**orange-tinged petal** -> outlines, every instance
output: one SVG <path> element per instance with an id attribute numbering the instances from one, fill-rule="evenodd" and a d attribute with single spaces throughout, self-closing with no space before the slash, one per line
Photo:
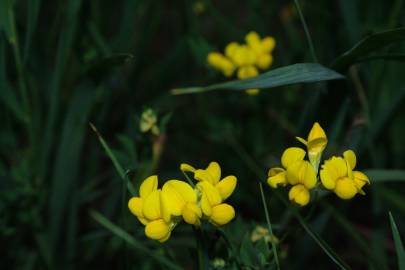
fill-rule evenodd
<path id="1" fill-rule="evenodd" d="M 150 194 L 154 191 L 157 190 L 158 184 L 158 176 L 156 175 L 152 175 L 144 180 L 140 187 L 139 191 L 140 197 L 144 199 Z"/>
<path id="2" fill-rule="evenodd" d="M 215 186 L 219 193 L 222 199 L 222 201 L 226 200 L 233 192 L 235 190 L 237 183 L 237 179 L 235 176 L 231 175 L 226 177 L 216 184 L 216 186 Z"/>

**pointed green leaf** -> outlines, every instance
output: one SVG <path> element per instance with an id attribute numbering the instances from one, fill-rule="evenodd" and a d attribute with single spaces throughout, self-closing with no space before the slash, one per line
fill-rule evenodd
<path id="1" fill-rule="evenodd" d="M 389 214 L 389 215 L 391 227 L 395 244 L 396 251 L 398 258 L 398 269 L 401 270 L 405 270 L 405 252 L 404 248 L 398 229 L 394 219 L 390 211 Z"/>
<path id="2" fill-rule="evenodd" d="M 193 87 L 173 89 L 171 93 L 175 95 L 184 94 L 198 93 L 216 90 L 244 90 L 252 88 L 271 88 L 301 83 L 307 83 L 331 80 L 339 79 L 343 79 L 344 76 L 319 64 L 313 63 L 300 63 L 271 70 L 256 77 L 243 80 L 236 80 L 212 85 L 204 87 Z"/>

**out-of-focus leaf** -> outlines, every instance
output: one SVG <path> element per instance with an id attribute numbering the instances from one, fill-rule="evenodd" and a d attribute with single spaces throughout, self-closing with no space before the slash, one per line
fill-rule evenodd
<path id="1" fill-rule="evenodd" d="M 370 169 L 368 170 L 364 170 L 364 172 L 369 178 L 372 183 L 384 182 L 391 181 L 405 181 L 405 170 L 394 170 L 374 169 Z"/>
<path id="2" fill-rule="evenodd" d="M 398 258 L 398 269 L 401 270 L 405 270 L 405 252 L 403 244 L 396 224 L 391 212 L 389 212 L 389 215 L 392 232 L 395 244 L 396 251 Z"/>
<path id="3" fill-rule="evenodd" d="M 4 31 L 5 34 L 7 38 L 10 43 L 15 44 L 16 40 L 16 35 L 14 25 L 14 20 L 13 1 L 11 0 L 4 0 L 0 1 L 0 30 Z"/>
<path id="4" fill-rule="evenodd" d="M 344 76 L 319 64 L 313 63 L 300 63 L 283 67 L 272 70 L 253 78 L 242 80 L 236 80 L 212 85 L 204 87 L 193 87 L 173 89 L 171 93 L 177 95 L 182 94 L 198 93 L 216 90 L 244 90 L 252 88 L 271 88 L 301 83 L 307 83 L 331 80 L 342 79 L 344 78 Z"/>
<path id="5" fill-rule="evenodd" d="M 405 40 L 405 28 L 403 27 L 374 34 L 367 37 L 363 39 L 355 45 L 349 50 L 344 53 L 336 59 L 332 65 L 332 68 L 339 70 L 343 70 L 350 66 L 351 64 L 355 63 L 360 59 L 366 56 L 370 53 L 377 50 L 387 46 L 393 43 L 398 42 Z"/>

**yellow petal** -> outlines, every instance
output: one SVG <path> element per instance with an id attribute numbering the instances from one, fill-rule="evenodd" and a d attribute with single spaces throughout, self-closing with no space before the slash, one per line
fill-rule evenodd
<path id="1" fill-rule="evenodd" d="M 239 79 L 245 79 L 255 77 L 258 75 L 258 71 L 256 67 L 252 65 L 247 65 L 240 68 L 239 69 L 237 73 L 238 80 Z"/>
<path id="2" fill-rule="evenodd" d="M 287 168 L 296 161 L 301 160 L 303 160 L 305 156 L 305 152 L 303 149 L 296 147 L 290 147 L 285 150 L 281 158 L 281 162 L 284 168 Z"/>
<path id="3" fill-rule="evenodd" d="M 307 188 L 305 188 L 305 186 L 298 184 L 299 185 L 295 185 L 290 189 L 289 194 L 289 199 L 299 205 L 304 206 L 308 204 L 310 200 L 310 194 Z"/>
<path id="4" fill-rule="evenodd" d="M 219 193 L 222 199 L 222 201 L 226 200 L 233 192 L 235 190 L 237 182 L 237 178 L 236 177 L 231 175 L 232 176 L 228 176 L 223 179 L 218 183 L 215 186 Z"/>
<path id="5" fill-rule="evenodd" d="M 262 54 L 258 57 L 257 58 L 256 63 L 259 68 L 265 70 L 263 69 L 267 69 L 272 65 L 273 61 L 273 56 L 270 54 Z"/>
<path id="6" fill-rule="evenodd" d="M 212 208 L 207 196 L 207 194 L 203 193 L 202 192 L 201 203 L 201 208 L 203 213 L 207 216 L 211 216 L 212 212 Z"/>
<path id="7" fill-rule="evenodd" d="M 276 42 L 274 38 L 269 36 L 262 39 L 262 47 L 263 51 L 268 53 L 272 52 L 276 45 Z"/>
<path id="8" fill-rule="evenodd" d="M 170 230 L 169 232 L 166 236 L 166 237 L 159 239 L 157 240 L 161 243 L 164 243 L 165 242 L 170 238 L 171 232 Z"/>
<path id="9" fill-rule="evenodd" d="M 197 185 L 197 189 L 198 187 L 202 193 L 206 195 L 208 201 L 211 206 L 211 207 L 219 204 L 223 201 L 219 192 L 211 183 L 204 181 L 203 182 L 199 182 Z"/>
<path id="10" fill-rule="evenodd" d="M 356 161 L 357 161 L 355 153 L 351 150 L 348 150 L 343 153 L 344 158 L 348 163 L 350 166 L 351 170 L 353 170 L 354 169 L 356 165 Z"/>
<path id="11" fill-rule="evenodd" d="M 343 158 L 339 157 L 332 157 L 329 161 L 327 167 L 330 170 L 335 172 L 336 176 L 336 178 L 339 178 L 347 176 L 347 166 L 346 162 Z"/>
<path id="12" fill-rule="evenodd" d="M 196 169 L 192 166 L 188 164 L 184 163 L 183 162 L 180 166 L 180 170 L 184 172 L 190 172 L 194 173 Z"/>
<path id="13" fill-rule="evenodd" d="M 327 189 L 332 190 L 334 189 L 336 184 L 337 178 L 336 174 L 334 174 L 334 172 L 324 168 L 320 170 L 320 176 L 322 185 Z"/>
<path id="14" fill-rule="evenodd" d="M 353 173 L 354 181 L 358 189 L 360 189 L 366 184 L 370 184 L 369 178 L 363 173 L 359 171 L 353 171 Z"/>
<path id="15" fill-rule="evenodd" d="M 235 42 L 232 42 L 228 44 L 225 48 L 225 55 L 230 58 L 232 59 L 234 56 L 236 51 L 239 47 L 240 46 L 239 44 Z"/>
<path id="16" fill-rule="evenodd" d="M 249 32 L 245 37 L 245 39 L 246 43 L 250 45 L 254 45 L 260 43 L 261 40 L 260 37 L 257 32 L 253 31 Z"/>
<path id="17" fill-rule="evenodd" d="M 268 176 L 267 183 L 273 188 L 277 188 L 278 185 L 282 186 L 286 186 L 287 184 L 286 175 L 286 171 L 282 168 L 277 167 L 275 168 L 271 168 L 268 173 L 269 178 Z"/>
<path id="18" fill-rule="evenodd" d="M 308 189 L 312 189 L 315 186 L 317 182 L 316 173 L 314 169 L 308 161 L 300 160 L 295 162 L 287 168 L 286 177 L 287 180 L 291 185 L 302 184 Z"/>
<path id="19" fill-rule="evenodd" d="M 235 216 L 235 212 L 233 207 L 231 205 L 227 204 L 220 204 L 218 205 L 213 207 L 212 210 L 212 214 L 210 217 L 210 222 L 217 226 L 221 226 L 226 224 L 232 220 Z"/>
<path id="20" fill-rule="evenodd" d="M 322 138 L 327 140 L 326 134 L 325 133 L 323 129 L 319 124 L 318 122 L 315 122 L 312 128 L 311 129 L 307 139 L 308 143 L 309 142 L 313 140 Z"/>
<path id="21" fill-rule="evenodd" d="M 212 184 L 214 184 L 214 185 L 219 182 L 221 175 L 221 169 L 218 163 L 216 162 L 210 162 L 210 163 L 206 169 L 206 170 L 211 176 L 213 181 Z"/>
<path id="22" fill-rule="evenodd" d="M 161 219 L 159 219 L 148 223 L 145 227 L 145 234 L 148 238 L 156 240 L 161 240 L 167 238 L 168 234 L 170 233 L 170 229 L 168 224 Z"/>
<path id="23" fill-rule="evenodd" d="M 132 214 L 138 217 L 143 217 L 142 209 L 143 207 L 143 200 L 139 197 L 132 197 L 128 202 L 128 207 Z"/>
<path id="24" fill-rule="evenodd" d="M 205 170 L 201 169 L 197 169 L 194 174 L 194 178 L 197 180 L 201 182 L 206 181 L 210 183 L 214 183 L 214 180 L 211 174 Z"/>
<path id="25" fill-rule="evenodd" d="M 162 189 L 161 196 L 162 201 L 163 217 L 166 222 L 170 221 L 170 216 L 180 216 L 182 212 L 183 208 L 187 202 L 191 202 L 195 203 L 197 201 L 197 197 L 196 193 L 192 187 L 188 184 L 182 181 L 176 180 L 168 180 L 164 185 Z"/>
<path id="26" fill-rule="evenodd" d="M 160 194 L 161 190 L 155 190 L 150 194 L 146 197 L 143 203 L 143 216 L 149 220 L 153 220 L 161 218 Z"/>
<path id="27" fill-rule="evenodd" d="M 201 208 L 198 207 L 197 204 L 193 203 L 187 203 L 184 208 L 182 214 L 183 218 L 185 222 L 192 225 L 199 226 L 200 224 L 200 219 L 202 216 L 202 212 Z"/>
<path id="28" fill-rule="evenodd" d="M 344 178 L 342 178 L 337 181 L 336 184 L 334 191 L 337 195 L 339 197 L 342 199 L 349 199 L 353 198 L 356 194 L 357 193 L 357 189 L 355 185 L 354 181 L 346 177 Z"/>
<path id="29" fill-rule="evenodd" d="M 154 191 L 157 190 L 158 184 L 158 179 L 157 175 L 152 175 L 144 180 L 140 187 L 139 191 L 140 197 L 144 199 L 150 194 Z"/>
<path id="30" fill-rule="evenodd" d="M 147 219 L 141 217 L 137 217 L 140 222 L 144 225 L 146 226 L 149 222 Z"/>
<path id="31" fill-rule="evenodd" d="M 296 137 L 296 139 L 302 143 L 303 143 L 306 147 L 308 142 L 304 139 L 300 137 Z"/>

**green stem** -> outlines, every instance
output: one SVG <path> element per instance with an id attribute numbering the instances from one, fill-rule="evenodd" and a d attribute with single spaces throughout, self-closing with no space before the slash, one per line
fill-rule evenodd
<path id="1" fill-rule="evenodd" d="M 278 255 L 276 246 L 275 241 L 274 242 L 275 237 L 273 233 L 272 227 L 268 211 L 264 193 L 263 189 L 262 184 L 263 183 L 259 182 L 259 185 L 262 201 L 265 213 L 266 219 L 267 224 L 269 232 L 272 238 L 271 245 L 272 245 L 272 249 L 277 268 L 278 269 L 280 270 L 280 267 Z"/>
<path id="2" fill-rule="evenodd" d="M 208 265 L 206 263 L 206 258 L 204 240 L 201 227 L 199 228 L 194 228 L 196 244 L 196 246 L 198 257 L 198 269 L 200 270 L 204 270 L 208 269 Z"/>
<path id="3" fill-rule="evenodd" d="M 299 4 L 298 0 L 294 0 L 295 5 L 299 14 L 301 22 L 303 26 L 306 36 L 309 46 L 312 57 L 314 62 L 318 62 L 318 60 L 316 56 L 314 47 L 312 39 L 310 34 L 304 17 Z"/>

